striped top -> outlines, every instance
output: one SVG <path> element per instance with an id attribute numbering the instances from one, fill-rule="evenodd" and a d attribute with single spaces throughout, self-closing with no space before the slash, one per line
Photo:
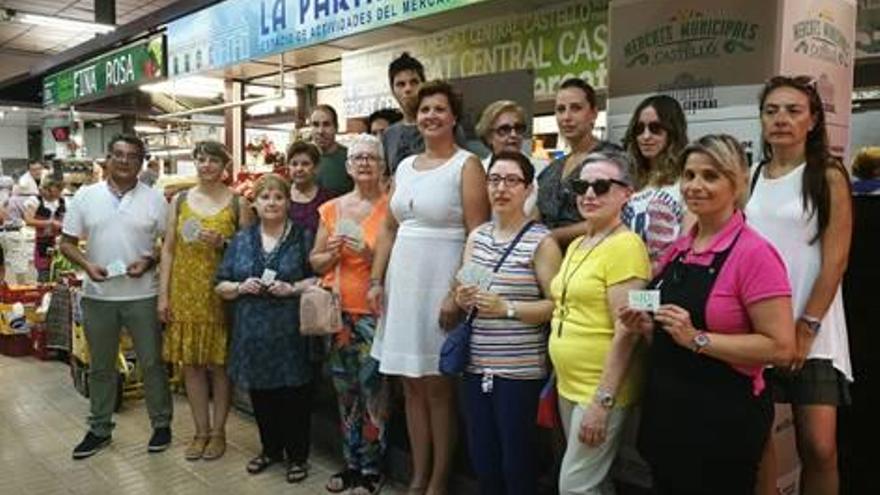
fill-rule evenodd
<path id="1" fill-rule="evenodd" d="M 545 377 L 547 372 L 547 337 L 544 325 L 535 325 L 524 323 L 517 319 L 476 317 L 473 324 L 470 346 L 470 361 L 466 372 L 478 374 L 490 374 L 513 379 L 539 379 Z M 493 278 L 489 290 L 510 301 L 533 301 L 544 299 L 534 268 L 534 257 L 539 244 L 550 232 L 546 226 L 534 223 L 520 240 Z M 480 226 L 474 233 L 470 262 L 492 271 L 512 240 L 496 243 L 494 237 L 494 224 L 490 222 Z"/>

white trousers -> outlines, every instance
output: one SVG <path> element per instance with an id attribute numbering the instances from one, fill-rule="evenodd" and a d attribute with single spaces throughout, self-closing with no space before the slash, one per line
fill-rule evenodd
<path id="1" fill-rule="evenodd" d="M 609 475 L 610 471 L 618 450 L 622 436 L 623 425 L 629 412 L 628 408 L 613 408 L 608 414 L 606 438 L 601 445 L 594 447 L 587 446 L 578 439 L 578 435 L 585 410 L 584 406 L 567 400 L 559 396 L 559 410 L 567 442 L 559 477 L 559 490 L 561 495 L 614 495 L 615 491 Z"/>

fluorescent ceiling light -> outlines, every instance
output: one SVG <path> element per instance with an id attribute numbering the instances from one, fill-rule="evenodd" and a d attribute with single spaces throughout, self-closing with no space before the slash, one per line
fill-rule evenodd
<path id="1" fill-rule="evenodd" d="M 164 131 L 161 128 L 153 125 L 143 124 L 133 126 L 134 131 L 140 133 L 160 133 Z"/>
<path id="2" fill-rule="evenodd" d="M 247 108 L 246 111 L 250 116 L 258 116 L 272 114 L 276 112 L 276 108 L 279 108 L 283 110 L 296 107 L 296 95 L 294 91 L 289 89 L 284 91 L 283 96 L 278 98 L 253 105 Z M 273 93 L 269 93 L 267 97 Z"/>
<path id="3" fill-rule="evenodd" d="M 212 78 L 201 76 L 192 76 L 178 79 L 140 86 L 140 90 L 149 93 L 162 93 L 179 96 L 211 99 L 216 98 L 222 95 L 224 91 L 225 85 L 223 79 Z"/>
<path id="4" fill-rule="evenodd" d="M 29 24 L 72 31 L 88 32 L 104 34 L 114 31 L 116 27 L 112 25 L 102 24 L 91 22 L 36 14 L 16 12 L 13 19 L 21 23 Z"/>

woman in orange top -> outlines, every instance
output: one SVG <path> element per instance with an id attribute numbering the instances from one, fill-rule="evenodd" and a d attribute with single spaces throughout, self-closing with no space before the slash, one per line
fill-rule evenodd
<path id="1" fill-rule="evenodd" d="M 338 400 L 343 433 L 343 451 L 347 464 L 346 469 L 332 476 L 326 486 L 328 491 L 335 493 L 351 490 L 353 494 L 370 494 L 378 492 L 385 480 L 380 470 L 385 447 L 385 429 L 386 415 L 382 404 L 385 383 L 379 372 L 379 363 L 369 355 L 377 322 L 367 303 L 372 255 L 378 231 L 386 215 L 388 198 L 381 186 L 384 157 L 381 141 L 367 133 L 357 136 L 348 149 L 347 170 L 355 184 L 353 191 L 324 204 L 319 208 L 320 222 L 310 260 L 315 271 L 322 274 L 325 288 L 338 283 L 342 304 L 344 328 L 333 337 L 329 358 L 329 365 Z"/>

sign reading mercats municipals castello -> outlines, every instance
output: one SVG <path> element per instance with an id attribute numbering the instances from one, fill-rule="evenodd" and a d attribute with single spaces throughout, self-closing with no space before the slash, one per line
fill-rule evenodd
<path id="1" fill-rule="evenodd" d="M 612 24 L 623 28 L 611 29 L 609 85 L 610 93 L 619 96 L 654 92 L 658 81 L 672 81 L 684 74 L 697 79 L 710 78 L 715 85 L 739 85 L 760 83 L 774 64 L 777 13 L 773 2 L 743 2 L 739 0 L 667 0 L 645 1 L 623 0 L 614 3 L 611 12 Z"/>
<path id="2" fill-rule="evenodd" d="M 92 100 L 113 94 L 120 90 L 126 89 L 140 84 L 157 80 L 165 76 L 164 37 L 160 36 L 135 43 L 67 69 L 47 76 L 43 81 L 43 98 L 44 106 L 51 107 Z"/>
<path id="3" fill-rule="evenodd" d="M 482 2 L 487 0 L 228 0 L 173 22 L 167 26 L 170 74 L 174 76 L 221 68 L 248 60 L 301 48 L 386 26 Z"/>

